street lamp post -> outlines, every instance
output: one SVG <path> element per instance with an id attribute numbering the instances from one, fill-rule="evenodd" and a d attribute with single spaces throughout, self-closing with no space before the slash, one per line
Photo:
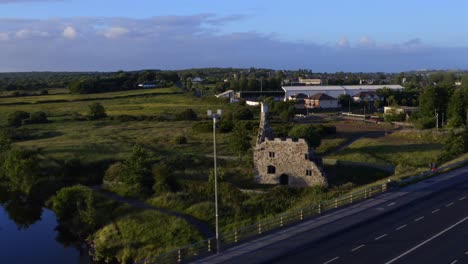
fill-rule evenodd
<path id="1" fill-rule="evenodd" d="M 217 184 L 217 163 L 216 142 L 216 126 L 217 120 L 221 117 L 222 113 L 222 109 L 218 109 L 216 113 L 213 113 L 212 110 L 208 110 L 207 113 L 208 117 L 213 118 L 213 138 L 214 160 L 214 174 L 215 196 L 215 217 L 216 239 L 216 252 L 219 253 L 220 251 L 219 227 L 218 216 L 218 205 Z"/>

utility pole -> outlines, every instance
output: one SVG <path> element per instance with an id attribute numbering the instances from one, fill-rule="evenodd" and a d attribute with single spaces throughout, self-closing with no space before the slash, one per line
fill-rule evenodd
<path id="1" fill-rule="evenodd" d="M 349 104 L 348 113 L 351 113 L 350 108 L 351 97 L 349 97 Z"/>
<path id="2" fill-rule="evenodd" d="M 435 110 L 436 125 L 437 131 L 439 128 L 439 122 L 438 118 L 439 114 L 438 115 L 437 110 Z"/>

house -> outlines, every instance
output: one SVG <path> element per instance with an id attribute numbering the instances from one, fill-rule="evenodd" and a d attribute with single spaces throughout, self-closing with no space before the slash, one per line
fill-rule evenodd
<path id="1" fill-rule="evenodd" d="M 324 93 L 317 93 L 305 99 L 304 100 L 304 107 L 308 109 L 319 108 L 337 108 L 339 107 L 337 99 L 328 95 Z"/>
<path id="2" fill-rule="evenodd" d="M 321 159 L 315 156 L 313 150 L 304 139 L 282 138 L 274 138 L 273 129 L 269 126 L 268 115 L 268 107 L 265 103 L 261 103 L 261 111 L 259 131 L 255 148 L 253 153 L 255 173 L 255 182 L 263 184 L 276 184 L 292 186 L 327 186 L 328 182 L 323 172 Z"/>
<path id="3" fill-rule="evenodd" d="M 373 102 L 377 100 L 381 100 L 381 98 L 373 91 L 362 91 L 364 92 L 360 92 L 352 96 L 353 101 L 356 102 L 362 102 L 366 101 L 369 102 Z"/>

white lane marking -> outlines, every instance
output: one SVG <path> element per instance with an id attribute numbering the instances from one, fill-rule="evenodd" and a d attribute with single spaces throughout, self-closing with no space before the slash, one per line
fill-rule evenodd
<path id="1" fill-rule="evenodd" d="M 395 202 L 393 202 L 389 204 L 386 206 L 391 206 L 397 203 Z"/>
<path id="2" fill-rule="evenodd" d="M 395 230 L 399 230 L 407 226 L 406 224 L 404 225 L 403 225 L 395 229 Z"/>
<path id="3" fill-rule="evenodd" d="M 363 244 L 351 250 L 351 252 L 355 251 L 365 246 L 365 244 Z"/>
<path id="4" fill-rule="evenodd" d="M 459 200 L 461 201 L 467 198 L 466 197 L 465 195 L 463 198 L 462 196 Z"/>
<path id="5" fill-rule="evenodd" d="M 466 254 L 464 255 L 468 255 L 468 251 L 464 253 Z"/>
<path id="6" fill-rule="evenodd" d="M 384 234 L 380 236 L 375 238 L 375 240 L 378 240 L 388 235 L 386 234 Z"/>
<path id="7" fill-rule="evenodd" d="M 454 261 L 449 264 L 454 264 L 458 262 L 458 260 L 454 260 Z"/>
<path id="8" fill-rule="evenodd" d="M 445 206 L 448 207 L 454 204 L 453 202 L 448 204 Z"/>
<path id="9" fill-rule="evenodd" d="M 468 220 L 468 217 L 465 217 L 465 218 L 452 225 L 426 240 L 412 248 L 403 253 L 402 254 L 387 262 L 384 264 L 389 264 L 393 263 L 412 252 L 413 251 L 426 244 L 443 234 L 450 230 L 459 225 L 467 220 Z"/>
<path id="10" fill-rule="evenodd" d="M 423 219 L 425 217 L 423 216 L 421 217 L 420 217 L 414 220 L 416 222 Z"/>
<path id="11" fill-rule="evenodd" d="M 327 264 L 332 262 L 340 258 L 338 257 L 336 257 L 328 261 L 323 263 L 323 264 Z"/>
<path id="12" fill-rule="evenodd" d="M 439 209 L 435 209 L 437 210 L 432 211 L 432 215 L 433 214 L 437 212 L 441 210 Z"/>

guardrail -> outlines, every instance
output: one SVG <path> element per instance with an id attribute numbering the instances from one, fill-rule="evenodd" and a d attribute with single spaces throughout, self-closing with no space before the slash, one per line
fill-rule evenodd
<path id="1" fill-rule="evenodd" d="M 240 228 L 230 232 L 226 233 L 220 235 L 220 244 L 223 249 L 231 247 L 244 240 L 258 236 L 269 231 L 287 226 L 321 214 L 326 211 L 332 210 L 340 207 L 364 200 L 386 191 L 387 189 L 387 183 L 374 186 L 362 190 L 349 193 L 339 197 L 303 208 L 281 214 L 271 218 L 266 219 L 251 225 Z M 155 257 L 136 263 L 139 264 L 164 264 L 185 262 L 216 253 L 216 238 L 210 238 L 205 240 L 173 250 Z"/>

